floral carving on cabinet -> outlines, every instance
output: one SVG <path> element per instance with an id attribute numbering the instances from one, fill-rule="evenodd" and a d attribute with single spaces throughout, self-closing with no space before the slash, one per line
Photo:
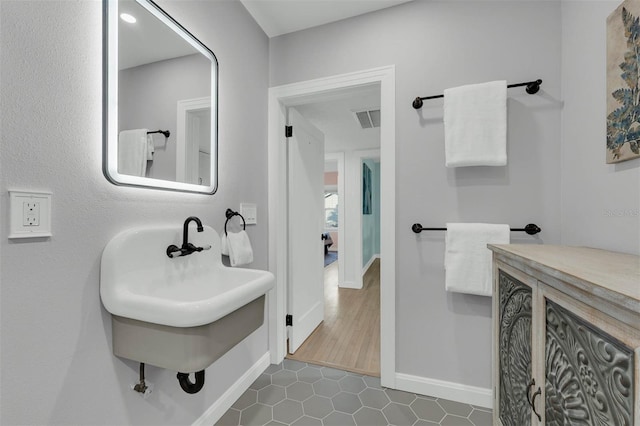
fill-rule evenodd
<path id="1" fill-rule="evenodd" d="M 625 0 L 607 19 L 607 126 L 606 163 L 615 163 L 640 157 L 640 89 L 639 85 L 640 65 L 640 0 Z"/>
<path id="2" fill-rule="evenodd" d="M 545 424 L 552 426 L 574 425 L 594 426 L 606 426 L 610 425 L 631 426 L 633 417 L 633 351 L 602 331 L 594 328 L 556 304 L 547 300 L 546 304 L 545 393 Z"/>
<path id="3" fill-rule="evenodd" d="M 499 415 L 503 425 L 508 426 L 525 426 L 531 424 L 531 412 L 527 402 L 527 387 L 531 378 L 531 351 L 532 289 L 501 271 L 499 276 L 500 310 L 499 328 L 500 400 Z"/>

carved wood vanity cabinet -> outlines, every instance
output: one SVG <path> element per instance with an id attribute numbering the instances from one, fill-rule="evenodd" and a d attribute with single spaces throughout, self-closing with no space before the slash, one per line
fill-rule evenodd
<path id="1" fill-rule="evenodd" d="M 546 425 L 640 426 L 640 257 L 590 248 L 540 245 L 488 245 L 493 252 L 494 267 L 493 307 L 494 329 L 493 365 L 494 371 L 494 424 L 505 426 Z"/>

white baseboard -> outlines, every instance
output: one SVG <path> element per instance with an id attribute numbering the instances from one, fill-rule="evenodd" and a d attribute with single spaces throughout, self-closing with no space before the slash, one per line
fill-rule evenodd
<path id="1" fill-rule="evenodd" d="M 344 283 L 339 284 L 339 288 L 359 289 L 363 288 L 361 287 L 363 286 L 358 286 L 353 282 L 349 281 L 345 281 Z"/>
<path id="2" fill-rule="evenodd" d="M 195 426 L 214 425 L 228 410 L 236 401 L 249 387 L 266 369 L 270 364 L 270 353 L 267 352 L 246 372 L 217 400 L 191 425 Z"/>
<path id="3" fill-rule="evenodd" d="M 380 259 L 380 254 L 374 254 L 369 260 L 362 270 L 362 275 L 364 276 L 365 274 L 371 266 L 376 259 Z"/>
<path id="4" fill-rule="evenodd" d="M 493 404 L 493 397 L 491 389 L 465 385 L 457 383 L 399 373 L 396 373 L 396 389 L 441 398 L 488 408 L 492 408 Z"/>

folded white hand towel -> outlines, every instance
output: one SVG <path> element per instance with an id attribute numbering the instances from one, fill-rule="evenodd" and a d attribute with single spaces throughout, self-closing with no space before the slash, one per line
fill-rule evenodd
<path id="1" fill-rule="evenodd" d="M 447 223 L 445 260 L 446 278 L 446 291 L 488 296 L 492 296 L 492 252 L 487 248 L 487 244 L 508 244 L 510 240 L 510 226 L 501 224 L 461 223 Z"/>
<path id="2" fill-rule="evenodd" d="M 136 129 L 134 130 L 127 130 L 119 132 L 118 145 L 118 173 L 126 175 L 140 176 L 144 177 L 146 173 L 147 157 L 148 144 L 147 139 L 147 129 Z"/>
<path id="3" fill-rule="evenodd" d="M 237 233 L 228 232 L 227 237 L 229 255 L 231 266 L 237 266 L 247 264 L 253 262 L 253 253 L 250 241 L 247 233 L 244 230 Z"/>
<path id="4" fill-rule="evenodd" d="M 154 143 L 153 136 L 152 134 L 147 134 L 147 158 L 148 162 L 153 160 L 153 155 L 155 151 L 155 147 Z"/>
<path id="5" fill-rule="evenodd" d="M 228 240 L 226 233 L 223 231 L 220 238 L 221 242 L 221 254 L 229 257 Z"/>
<path id="6" fill-rule="evenodd" d="M 507 164 L 506 142 L 507 138 L 507 122 L 506 99 L 507 88 L 506 81 L 496 81 L 487 83 L 468 85 L 444 90 L 444 119 L 446 167 L 483 166 L 503 166 Z"/>

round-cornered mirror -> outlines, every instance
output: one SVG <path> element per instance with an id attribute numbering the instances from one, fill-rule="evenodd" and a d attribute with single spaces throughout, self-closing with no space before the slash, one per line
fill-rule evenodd
<path id="1" fill-rule="evenodd" d="M 114 184 L 212 194 L 217 190 L 217 96 L 218 67 L 215 54 L 151 0 L 103 0 L 104 56 L 104 114 L 103 169 L 106 178 Z"/>

